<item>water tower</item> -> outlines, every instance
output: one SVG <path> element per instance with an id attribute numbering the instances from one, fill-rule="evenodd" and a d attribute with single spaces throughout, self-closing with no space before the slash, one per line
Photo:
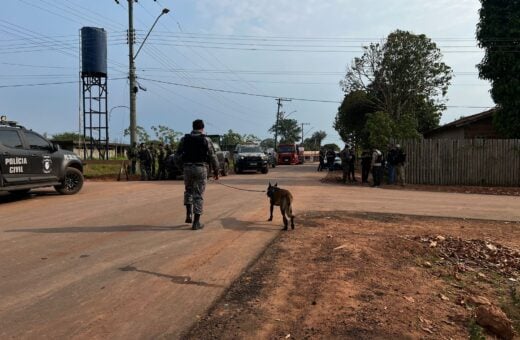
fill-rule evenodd
<path id="1" fill-rule="evenodd" d="M 81 72 L 83 98 L 83 133 L 84 141 L 83 150 L 84 152 L 83 159 L 94 159 L 94 150 L 97 150 L 97 156 L 101 159 L 108 159 L 109 141 L 108 126 L 107 57 L 107 37 L 106 32 L 103 28 L 89 27 L 83 27 L 81 30 L 81 63 L 82 67 Z"/>

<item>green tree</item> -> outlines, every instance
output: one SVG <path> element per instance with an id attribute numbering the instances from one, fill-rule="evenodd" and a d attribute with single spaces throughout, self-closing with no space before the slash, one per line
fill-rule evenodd
<path id="1" fill-rule="evenodd" d="M 312 150 L 316 151 L 320 149 L 322 141 L 325 139 L 327 135 L 326 132 L 320 130 L 313 133 L 311 137 L 305 139 L 303 145 L 306 150 Z"/>
<path id="2" fill-rule="evenodd" d="M 65 132 L 61 133 L 53 134 L 51 138 L 54 141 L 77 141 L 83 139 L 83 136 L 76 132 Z"/>
<path id="3" fill-rule="evenodd" d="M 252 143 L 260 143 L 261 141 L 261 139 L 260 138 L 253 134 L 246 134 L 242 135 L 242 140 L 243 142 Z"/>
<path id="4" fill-rule="evenodd" d="M 243 138 L 240 134 L 233 131 L 234 130 L 229 129 L 227 133 L 225 133 L 222 137 L 222 145 L 227 146 L 233 146 L 239 144 L 243 142 Z"/>
<path id="5" fill-rule="evenodd" d="M 146 143 L 148 143 L 150 140 L 150 136 L 142 126 L 137 126 L 136 129 L 137 135 L 139 142 Z M 124 135 L 125 137 L 130 135 L 130 127 L 124 130 Z"/>
<path id="6" fill-rule="evenodd" d="M 330 143 L 323 145 L 323 147 L 326 151 L 327 150 L 331 149 L 337 152 L 339 152 L 341 150 L 339 146 L 337 144 L 333 143 Z"/>
<path id="7" fill-rule="evenodd" d="M 279 119 L 278 126 L 278 135 L 280 138 L 280 143 L 288 143 L 290 144 L 299 141 L 301 132 L 301 128 L 298 123 L 295 119 Z M 274 133 L 276 129 L 276 122 L 268 131 Z"/>
<path id="8" fill-rule="evenodd" d="M 182 134 L 181 132 L 177 132 L 170 128 L 166 126 L 162 125 L 157 125 L 159 126 L 151 126 L 151 128 L 154 132 L 158 141 L 166 145 L 167 144 L 174 146 L 178 143 L 178 138 L 183 135 Z"/>
<path id="9" fill-rule="evenodd" d="M 368 140 L 369 146 L 374 147 L 385 150 L 391 139 L 394 135 L 395 123 L 388 113 L 380 111 L 372 113 L 368 114 L 366 125 L 366 129 L 368 136 Z"/>
<path id="10" fill-rule="evenodd" d="M 268 138 L 266 139 L 265 139 L 260 142 L 260 146 L 266 149 L 269 148 L 274 148 L 274 139 L 272 138 Z"/>
<path id="11" fill-rule="evenodd" d="M 373 101 L 365 91 L 357 90 L 349 93 L 345 96 L 341 105 L 338 109 L 333 126 L 345 143 L 349 143 L 360 144 L 364 146 L 368 146 L 368 136 L 365 128 L 368 114 L 376 111 L 376 107 Z"/>
<path id="12" fill-rule="evenodd" d="M 520 59 L 518 55 L 518 48 L 520 44 L 520 1 L 490 0 L 481 0 L 480 21 L 477 27 L 477 38 L 479 42 L 479 46 L 485 50 L 485 55 L 478 67 L 481 78 L 491 81 L 491 95 L 494 101 L 498 105 L 498 109 L 494 116 L 494 127 L 508 138 L 520 138 Z"/>
<path id="13" fill-rule="evenodd" d="M 361 90 L 368 94 L 378 110 L 388 113 L 397 124 L 401 121 L 401 116 L 407 115 L 406 121 L 413 119 L 417 120 L 416 129 L 429 127 L 433 124 L 438 123 L 441 113 L 445 108 L 445 98 L 452 76 L 452 69 L 443 62 L 440 50 L 433 41 L 423 34 L 417 35 L 405 31 L 397 30 L 388 36 L 384 44 L 376 43 L 363 47 L 364 51 L 362 56 L 353 60 L 352 64 L 345 77 L 340 83 L 344 92 L 348 95 L 352 92 Z"/>

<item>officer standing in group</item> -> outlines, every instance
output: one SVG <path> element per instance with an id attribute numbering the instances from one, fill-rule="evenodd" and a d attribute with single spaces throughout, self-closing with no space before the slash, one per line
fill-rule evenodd
<path id="1" fill-rule="evenodd" d="M 368 183 L 368 179 L 370 171 L 371 163 L 372 159 L 372 155 L 369 150 L 364 150 L 362 153 L 361 157 L 362 177 L 362 183 Z"/>
<path id="2" fill-rule="evenodd" d="M 349 154 L 348 171 L 348 180 L 351 182 L 357 182 L 356 178 L 355 177 L 355 166 L 356 158 L 355 151 L 353 147 L 352 146 L 349 150 Z"/>
<path id="3" fill-rule="evenodd" d="M 170 145 L 171 144 L 166 144 L 165 149 L 165 160 L 164 164 L 165 168 L 165 173 L 166 179 L 170 179 L 170 174 L 169 165 L 168 167 L 169 156 L 173 154 L 173 151 Z"/>
<path id="4" fill-rule="evenodd" d="M 166 177 L 165 167 L 166 165 L 166 155 L 165 150 L 162 143 L 161 142 L 158 146 L 158 150 L 157 154 L 158 160 L 158 170 L 156 178 L 158 180 L 164 180 Z"/>
<path id="5" fill-rule="evenodd" d="M 382 171 L 383 161 L 383 156 L 382 152 L 378 149 L 374 147 L 373 149 L 372 147 L 372 160 L 371 164 L 372 170 L 373 183 L 372 187 L 379 187 L 381 184 Z"/>
<path id="6" fill-rule="evenodd" d="M 343 150 L 341 150 L 340 155 L 342 170 L 342 182 L 345 184 L 347 181 L 349 166 L 349 159 L 350 161 L 349 155 L 350 157 L 349 150 L 349 145 L 345 144 L 345 146 Z"/>
<path id="7" fill-rule="evenodd" d="M 127 158 L 130 162 L 131 163 L 130 166 L 129 173 L 133 175 L 137 174 L 136 173 L 136 167 L 138 155 L 137 144 L 135 141 L 129 148 L 127 151 Z"/>
<path id="8" fill-rule="evenodd" d="M 189 134 L 186 134 L 180 141 L 176 154 L 182 160 L 184 169 L 184 181 L 185 185 L 184 204 L 186 207 L 186 223 L 192 223 L 192 230 L 202 229 L 204 226 L 200 221 L 200 217 L 203 212 L 203 196 L 208 176 L 207 171 L 208 164 L 213 171 L 213 178 L 218 181 L 218 172 L 219 166 L 217 157 L 210 139 L 204 133 L 204 122 L 199 119 L 192 122 L 193 131 Z"/>
<path id="9" fill-rule="evenodd" d="M 141 180 L 150 180 L 151 178 L 151 155 L 149 150 L 144 143 L 141 143 L 139 148 L 138 155 L 140 167 Z"/>
<path id="10" fill-rule="evenodd" d="M 157 155 L 157 151 L 155 147 L 153 142 L 151 142 L 149 146 L 149 149 L 151 157 L 151 171 L 150 169 L 151 178 L 149 179 L 155 179 L 156 177 L 156 167 Z"/>

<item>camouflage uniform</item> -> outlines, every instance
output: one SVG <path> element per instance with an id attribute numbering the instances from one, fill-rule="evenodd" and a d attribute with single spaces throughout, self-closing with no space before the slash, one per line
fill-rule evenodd
<path id="1" fill-rule="evenodd" d="M 151 156 L 151 168 L 150 170 L 151 178 L 155 178 L 156 174 L 156 167 L 157 155 L 157 151 L 152 142 L 149 147 L 149 149 Z"/>
<path id="2" fill-rule="evenodd" d="M 219 164 L 211 140 L 199 131 L 195 130 L 189 134 L 184 136 L 180 142 L 176 154 L 183 160 L 185 189 L 184 198 L 184 204 L 187 208 L 187 215 L 186 222 L 191 224 L 191 206 L 193 209 L 192 211 L 195 215 L 195 220 L 191 229 L 200 229 L 203 225 L 197 227 L 198 219 L 203 212 L 203 198 L 208 176 L 208 170 L 207 166 L 210 165 L 212 169 L 217 169 L 216 176 L 218 175 Z"/>
<path id="3" fill-rule="evenodd" d="M 137 145 L 134 141 L 133 145 L 130 146 L 127 151 L 127 158 L 130 162 L 129 169 L 128 173 L 135 175 L 136 173 L 136 167 L 138 155 Z"/>
<path id="4" fill-rule="evenodd" d="M 158 168 L 157 179 L 160 180 L 164 180 L 166 176 L 165 168 L 166 158 L 166 153 L 164 148 L 162 144 L 159 144 L 157 155 L 158 155 Z"/>
<path id="5" fill-rule="evenodd" d="M 151 178 L 150 167 L 151 169 L 151 157 L 152 159 L 150 152 L 142 142 L 140 146 L 138 153 L 139 160 L 140 166 L 141 180 L 150 180 Z"/>

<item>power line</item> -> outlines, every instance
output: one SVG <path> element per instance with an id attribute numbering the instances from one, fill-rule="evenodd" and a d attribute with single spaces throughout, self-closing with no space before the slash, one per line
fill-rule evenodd
<path id="1" fill-rule="evenodd" d="M 74 81 L 51 82 L 41 83 L 19 84 L 5 85 L 0 85 L 0 88 L 6 88 L 27 87 L 40 86 L 55 85 L 70 84 L 74 83 L 77 84 L 79 80 Z M 118 80 L 127 79 L 126 77 L 123 77 L 119 78 L 111 78 L 108 80 Z"/>
<path id="2" fill-rule="evenodd" d="M 219 89 L 183 84 L 172 82 L 163 81 L 147 78 L 141 78 L 141 79 L 154 82 L 172 85 L 178 86 L 198 89 L 210 91 L 226 93 L 243 95 L 259 97 L 268 98 L 278 99 L 279 96 L 266 95 L 262 94 L 257 94 L 245 92 Z M 340 103 L 339 101 L 325 100 L 311 99 L 288 97 L 283 97 L 286 99 L 298 101 L 314 102 L 329 103 Z"/>

